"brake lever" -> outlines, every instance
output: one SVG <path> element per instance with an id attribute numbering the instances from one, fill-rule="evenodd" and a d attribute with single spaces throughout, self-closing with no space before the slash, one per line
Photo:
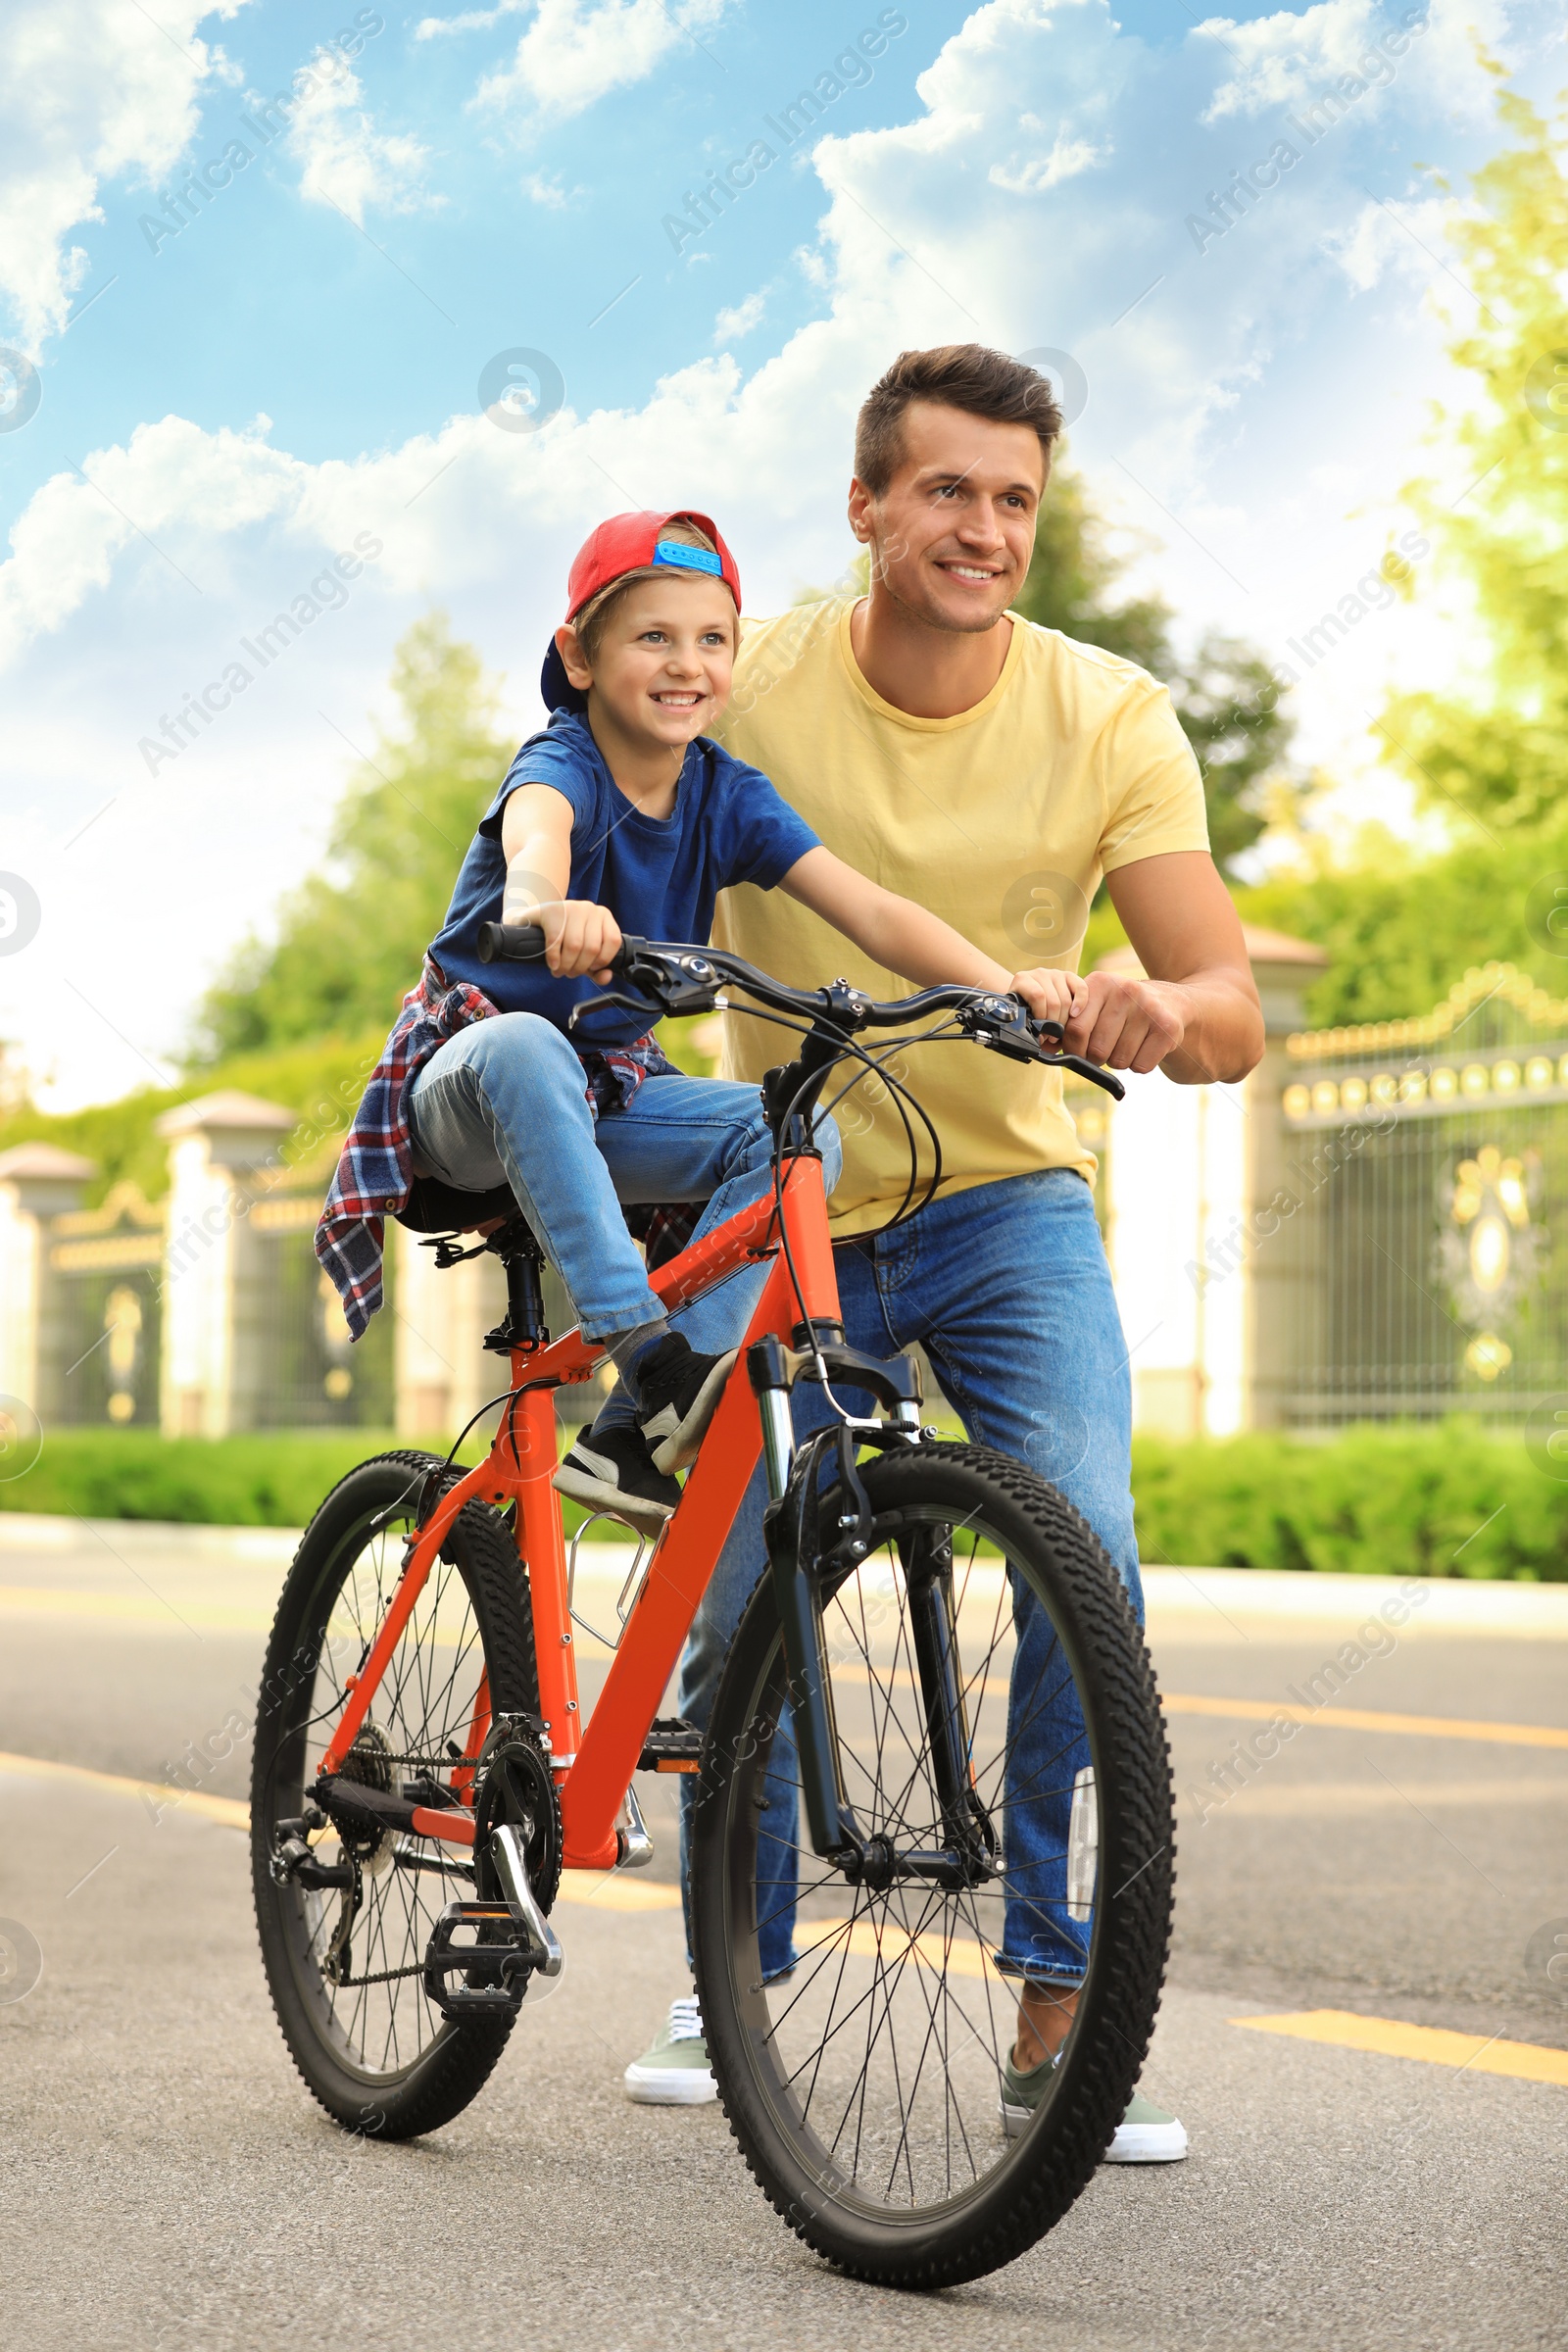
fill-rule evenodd
<path id="1" fill-rule="evenodd" d="M 1063 1025 L 1053 1019 L 1035 1020 L 1020 1011 L 1007 1019 L 998 1019 L 989 1004 L 980 1009 L 991 1016 L 988 1026 L 977 1025 L 972 1032 L 984 1045 L 1007 1058 L 1071 1071 L 1099 1087 L 1119 1102 L 1125 1099 L 1125 1087 L 1119 1078 L 1080 1054 L 1043 1051 L 1042 1040 L 1050 1039 L 1059 1048 L 1064 1035 Z"/>
<path id="2" fill-rule="evenodd" d="M 1036 1057 L 1044 1066 L 1070 1070 L 1103 1090 L 1119 1102 L 1125 1099 L 1126 1086 L 1113 1072 L 1095 1064 L 1084 1056 L 1072 1054 L 1041 1054 Z"/>
<path id="3" fill-rule="evenodd" d="M 575 1029 L 581 1016 L 598 1009 L 608 1007 L 622 1007 L 654 1021 L 663 1017 L 666 1009 L 662 1003 L 627 991 L 612 990 L 600 993 L 579 1002 L 570 1008 L 567 1020 L 568 1029 Z"/>

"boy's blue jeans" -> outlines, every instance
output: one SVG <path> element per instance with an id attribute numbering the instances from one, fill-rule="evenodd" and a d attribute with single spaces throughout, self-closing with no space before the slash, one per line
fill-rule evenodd
<path id="1" fill-rule="evenodd" d="M 586 1096 L 583 1067 L 565 1036 L 537 1014 L 514 1012 L 475 1022 L 445 1043 L 417 1074 L 410 1093 L 409 1113 L 416 1155 L 428 1172 L 466 1190 L 509 1183 L 539 1242 L 565 1284 L 585 1336 L 601 1341 L 656 1320 L 665 1311 L 651 1289 L 641 1254 L 626 1230 L 618 1204 L 707 1200 L 695 1239 L 760 1197 L 769 1184 L 770 1143 L 756 1086 L 677 1075 L 646 1078 L 621 1108 L 596 1119 Z M 741 1339 L 761 1278 L 749 1268 L 682 1312 L 677 1325 L 699 1352 L 721 1352 Z M 829 1182 L 836 1180 L 839 1156 L 837 1133 L 826 1126 L 819 1138 Z"/>
<path id="2" fill-rule="evenodd" d="M 1126 1348 L 1089 1188 L 1073 1171 L 1050 1170 L 979 1186 L 942 1198 L 888 1236 L 840 1246 L 835 1252 L 847 1340 L 880 1358 L 918 1341 L 971 1439 L 1017 1458 L 1058 1488 L 1100 1536 L 1143 1618 L 1130 1484 L 1131 1395 Z M 1073 1776 L 1090 1759 L 1075 1689 L 1045 1611 L 1014 1580 L 1015 1652 L 1009 1707 L 1010 1757 L 1004 1840 L 1007 1897 L 1000 1965 L 1005 1973 L 1075 1984 L 1085 1974 L 1091 1923 L 1071 1920 L 1066 1906 L 1066 1855 Z M 763 1565 L 760 1472 L 747 1495 L 693 1627 L 681 1667 L 680 1712 L 706 1727 L 728 1644 Z M 761 1971 L 769 1981 L 793 1967 L 794 1791 L 786 1759 L 774 1745 L 784 1782 L 770 1780 L 769 1820 L 760 1845 L 758 1908 Z M 797 1428 L 803 1434 L 826 1417 L 817 1391 L 797 1391 Z M 687 1876 L 689 1813 L 683 1812 L 682 1884 Z M 693 1802 L 693 1783 L 681 1782 L 683 1805 Z"/>

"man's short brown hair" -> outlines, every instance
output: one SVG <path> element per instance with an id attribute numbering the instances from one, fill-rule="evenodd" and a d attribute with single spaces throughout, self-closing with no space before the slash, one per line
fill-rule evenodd
<path id="1" fill-rule="evenodd" d="M 903 455 L 903 417 L 912 400 L 946 404 L 988 420 L 1031 425 L 1040 440 L 1047 477 L 1054 444 L 1063 425 L 1049 379 L 1027 364 L 986 346 L 970 343 L 902 353 L 865 399 L 858 417 L 855 452 L 855 477 L 874 498 L 885 494 Z"/>

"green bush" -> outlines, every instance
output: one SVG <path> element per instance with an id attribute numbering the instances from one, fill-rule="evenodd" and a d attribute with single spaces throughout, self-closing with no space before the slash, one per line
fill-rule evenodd
<path id="1" fill-rule="evenodd" d="M 1441 1424 L 1360 1427 L 1321 1444 L 1265 1433 L 1189 1445 L 1136 1438 L 1133 1479 L 1140 1551 L 1145 1562 L 1376 1574 L 1568 1581 L 1568 1487 L 1541 1473 L 1520 1442 L 1492 1436 L 1456 1418 Z"/>
<path id="2" fill-rule="evenodd" d="M 1133 1446 L 1139 1546 L 1147 1563 L 1568 1582 L 1568 1487 L 1540 1474 L 1523 1446 L 1455 1421 L 1440 1425 L 1357 1429 L 1323 1444 L 1265 1434 L 1183 1446 L 1142 1436 Z M 371 1430 L 256 1433 L 220 1441 L 163 1440 L 154 1433 L 80 1429 L 50 1433 L 34 1469 L 0 1486 L 0 1510 L 74 1513 L 86 1517 L 290 1527 L 303 1525 L 331 1485 L 356 1463 L 392 1446 L 421 1443 Z M 620 1531 L 601 1525 L 594 1535 L 612 1540 Z M 581 1521 L 568 1505 L 568 1527 Z"/>
<path id="3" fill-rule="evenodd" d="M 393 1447 L 428 1447 L 445 1454 L 447 1442 L 394 1437 L 390 1432 L 351 1428 L 325 1431 L 250 1433 L 216 1441 L 160 1438 L 156 1433 L 75 1428 L 47 1433 L 38 1463 L 22 1476 L 0 1484 L 0 1511 L 74 1514 L 89 1518 L 301 1528 L 332 1486 L 359 1462 Z M 589 1540 L 621 1540 L 623 1531 L 600 1523 Z M 466 1464 L 478 1459 L 483 1447 L 470 1441 L 460 1453 Z M 567 1531 L 581 1523 L 582 1514 L 567 1504 Z"/>

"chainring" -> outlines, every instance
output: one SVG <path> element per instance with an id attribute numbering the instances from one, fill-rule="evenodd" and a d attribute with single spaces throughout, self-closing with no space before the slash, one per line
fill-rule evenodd
<path id="1" fill-rule="evenodd" d="M 523 1713 L 496 1719 L 478 1758 L 474 1854 L 477 1895 L 485 1901 L 504 1899 L 488 1851 L 489 1837 L 504 1822 L 515 1830 L 525 1857 L 530 1886 L 541 1910 L 549 1913 L 558 1893 L 562 1870 L 563 1835 L 561 1807 L 541 1722 Z"/>

